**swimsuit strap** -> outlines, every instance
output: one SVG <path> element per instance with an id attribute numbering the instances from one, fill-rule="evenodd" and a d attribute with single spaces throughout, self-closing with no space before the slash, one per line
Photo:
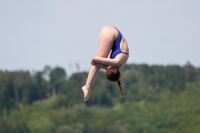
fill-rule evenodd
<path id="1" fill-rule="evenodd" d="M 129 55 L 129 53 L 125 52 L 120 52 L 127 55 Z"/>
<path id="2" fill-rule="evenodd" d="M 128 55 L 130 55 L 128 53 L 124 52 L 121 51 L 120 44 L 123 36 L 119 30 L 115 27 L 113 27 L 117 29 L 118 33 L 118 37 L 114 40 L 112 48 L 112 53 L 111 51 L 110 58 L 112 59 L 117 55 L 121 53 Z"/>

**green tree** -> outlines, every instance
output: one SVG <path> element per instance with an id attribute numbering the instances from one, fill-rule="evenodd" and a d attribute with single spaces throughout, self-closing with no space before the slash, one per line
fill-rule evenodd
<path id="1" fill-rule="evenodd" d="M 60 87 L 61 89 L 61 87 L 66 80 L 67 76 L 67 75 L 64 69 L 60 67 L 57 67 L 53 69 L 50 74 L 50 82 L 52 89 L 52 97 L 55 97 L 56 95 L 56 89 L 58 92 Z"/>

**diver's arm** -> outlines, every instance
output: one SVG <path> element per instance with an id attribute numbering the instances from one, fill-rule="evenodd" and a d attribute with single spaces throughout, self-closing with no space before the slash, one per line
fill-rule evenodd
<path id="1" fill-rule="evenodd" d="M 93 57 L 92 60 L 96 63 L 104 64 L 105 65 L 114 67 L 118 68 L 122 66 L 123 64 L 123 62 L 118 59 L 103 58 L 101 58 L 103 57 Z"/>
<path id="2" fill-rule="evenodd" d="M 106 70 L 108 67 L 108 65 L 103 64 L 95 62 L 95 61 L 92 57 L 91 64 L 92 65 L 93 65 L 97 64 L 101 66 L 101 70 L 102 69 Z"/>

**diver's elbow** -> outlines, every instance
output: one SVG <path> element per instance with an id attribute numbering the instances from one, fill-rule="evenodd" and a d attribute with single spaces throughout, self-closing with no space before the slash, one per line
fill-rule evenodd
<path id="1" fill-rule="evenodd" d="M 114 67 L 119 68 L 124 64 L 119 60 L 116 60 L 114 64 Z"/>

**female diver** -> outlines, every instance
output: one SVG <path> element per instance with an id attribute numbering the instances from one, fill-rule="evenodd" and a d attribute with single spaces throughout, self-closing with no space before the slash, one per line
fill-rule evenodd
<path id="1" fill-rule="evenodd" d="M 114 82 L 118 82 L 119 87 L 122 94 L 123 99 L 125 100 L 123 94 L 121 83 L 119 79 L 120 79 L 121 75 L 119 70 L 124 66 L 128 59 L 129 55 L 129 50 L 128 45 L 125 38 L 124 37 L 117 28 L 116 28 L 112 26 L 104 26 L 100 33 L 98 51 L 98 56 L 92 58 L 91 63 L 91 68 L 90 68 L 86 82 L 86 83 L 82 88 L 82 90 L 84 94 L 84 101 L 86 101 L 89 99 L 92 89 L 96 76 L 100 69 L 105 69 L 106 71 L 105 76 L 106 74 L 107 79 Z M 107 58 L 109 54 L 110 54 L 110 58 Z"/>

